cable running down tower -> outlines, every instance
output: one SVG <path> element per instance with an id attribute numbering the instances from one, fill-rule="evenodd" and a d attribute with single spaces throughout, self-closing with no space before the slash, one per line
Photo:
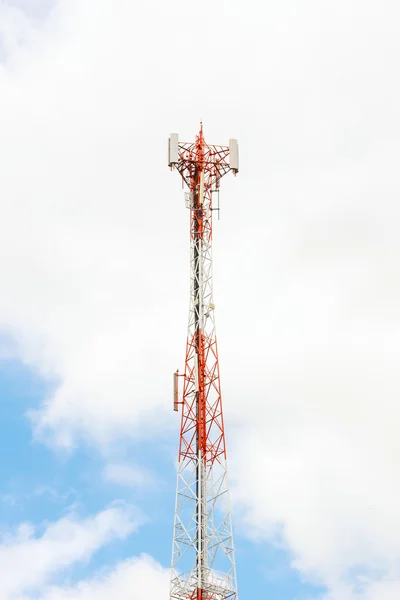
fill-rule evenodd
<path id="1" fill-rule="evenodd" d="M 231 139 L 228 146 L 209 145 L 205 142 L 202 125 L 194 143 L 180 143 L 177 134 L 171 134 L 169 141 L 169 167 L 178 171 L 187 190 L 185 195 L 186 205 L 190 210 L 190 253 L 191 275 L 189 321 L 184 374 L 174 373 L 174 411 L 181 407 L 181 422 L 172 561 L 170 600 L 237 600 L 236 572 L 227 474 L 224 424 L 222 408 L 212 283 L 212 212 L 220 209 L 212 204 L 216 194 L 219 199 L 220 179 L 229 172 L 238 173 L 238 145 L 236 140 Z M 183 377 L 183 392 L 179 393 L 178 378 Z"/>

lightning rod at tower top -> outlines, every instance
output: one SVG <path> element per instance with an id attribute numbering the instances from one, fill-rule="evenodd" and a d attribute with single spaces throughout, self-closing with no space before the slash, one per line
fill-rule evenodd
<path id="1" fill-rule="evenodd" d="M 168 150 L 168 163 L 170 168 L 178 171 L 186 188 L 186 205 L 190 212 L 190 308 L 184 373 L 174 372 L 174 411 L 181 410 L 181 416 L 170 591 L 170 600 L 238 600 L 236 570 L 228 483 L 224 421 L 223 417 L 215 320 L 212 274 L 212 212 L 219 209 L 219 199 L 216 207 L 221 178 L 229 172 L 238 173 L 238 142 L 230 138 L 228 146 L 210 145 L 205 141 L 202 123 L 194 143 L 180 142 L 177 134 L 170 134 Z"/>

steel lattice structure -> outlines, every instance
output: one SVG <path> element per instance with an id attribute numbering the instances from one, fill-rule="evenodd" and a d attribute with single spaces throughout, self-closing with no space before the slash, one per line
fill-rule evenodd
<path id="1" fill-rule="evenodd" d="M 190 253 L 191 275 L 189 321 L 182 395 L 178 393 L 178 370 L 174 375 L 174 410 L 181 406 L 181 423 L 171 575 L 170 600 L 237 600 L 236 572 L 227 473 L 225 436 L 221 397 L 219 368 L 212 283 L 212 229 L 213 197 L 218 192 L 221 178 L 230 171 L 238 173 L 238 148 L 236 140 L 230 140 L 229 146 L 209 145 L 204 141 L 202 125 L 194 143 L 179 143 L 177 134 L 172 134 L 169 140 L 169 166 L 177 170 L 187 188 L 186 204 L 190 211 Z"/>

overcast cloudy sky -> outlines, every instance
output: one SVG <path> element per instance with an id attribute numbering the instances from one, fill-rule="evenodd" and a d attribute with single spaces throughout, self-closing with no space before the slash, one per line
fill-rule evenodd
<path id="1" fill-rule="evenodd" d="M 400 596 L 400 509 L 399 310 L 400 4 L 394 0 L 285 0 L 275 3 L 258 0 L 152 0 L 0 0 L 0 600 L 167 600 L 179 422 L 171 407 L 171 372 L 183 367 L 189 288 L 188 216 L 178 176 L 167 169 L 166 139 L 173 130 L 185 141 L 193 141 L 202 117 L 208 142 L 225 144 L 231 136 L 240 139 L 241 171 L 238 178 L 225 178 L 221 193 L 221 219 L 214 228 L 215 294 L 241 598 L 284 600 L 398 600 Z"/>

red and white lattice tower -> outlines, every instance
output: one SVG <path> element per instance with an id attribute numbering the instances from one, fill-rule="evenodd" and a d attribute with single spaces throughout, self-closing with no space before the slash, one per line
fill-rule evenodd
<path id="1" fill-rule="evenodd" d="M 230 171 L 238 173 L 238 146 L 236 140 L 230 140 L 229 146 L 210 145 L 205 142 L 202 125 L 194 143 L 180 143 L 177 134 L 171 134 L 169 141 L 169 166 L 179 172 L 186 187 L 186 205 L 190 210 L 190 254 L 191 276 L 189 321 L 184 375 L 174 374 L 174 410 L 182 406 L 172 562 L 170 600 L 237 600 L 236 572 L 227 473 L 225 436 L 221 397 L 212 279 L 212 213 L 220 207 L 213 206 L 213 196 L 218 195 L 221 178 Z M 178 377 L 183 377 L 183 393 L 179 394 Z"/>

